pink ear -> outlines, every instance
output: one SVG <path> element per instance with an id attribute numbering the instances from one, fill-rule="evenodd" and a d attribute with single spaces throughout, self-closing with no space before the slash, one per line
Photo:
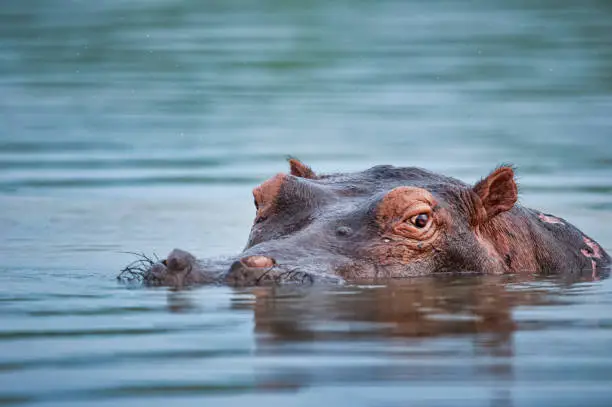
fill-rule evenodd
<path id="1" fill-rule="evenodd" d="M 290 174 L 298 177 L 311 179 L 315 179 L 317 178 L 316 174 L 312 171 L 310 167 L 307 166 L 298 160 L 293 158 L 289 159 L 290 169 Z"/>
<path id="2" fill-rule="evenodd" d="M 518 198 L 518 189 L 514 179 L 514 170 L 510 167 L 504 166 L 495 170 L 488 176 L 479 182 L 474 186 L 473 191 L 479 196 L 486 213 L 486 221 L 503 212 L 510 210 L 515 204 Z"/>

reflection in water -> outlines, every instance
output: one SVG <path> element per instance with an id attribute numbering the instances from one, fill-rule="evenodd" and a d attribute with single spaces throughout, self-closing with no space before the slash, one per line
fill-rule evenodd
<path id="1" fill-rule="evenodd" d="M 510 315 L 511 308 L 517 304 L 534 304 L 541 293 L 537 291 L 523 292 L 508 292 L 500 279 L 468 277 L 467 279 L 421 278 L 393 281 L 390 285 L 352 288 L 347 292 L 341 291 L 327 295 L 314 291 L 300 296 L 293 293 L 291 289 L 277 288 L 280 293 L 255 290 L 255 319 L 257 332 L 271 334 L 271 339 L 282 341 L 328 340 L 349 340 L 353 338 L 366 338 L 370 335 L 383 335 L 387 337 L 403 337 L 414 338 L 443 336 L 453 334 L 490 334 L 504 342 L 515 328 Z M 318 315 L 319 319 L 329 324 L 330 330 L 318 326 L 313 317 Z M 367 328 L 374 323 L 377 329 L 371 331 Z M 337 331 L 332 327 L 347 327 Z M 283 296 L 283 290 L 291 290 Z"/>
<path id="2" fill-rule="evenodd" d="M 522 356 L 531 354 L 529 349 L 517 349 L 515 337 L 522 332 L 544 332 L 556 329 L 559 325 L 555 317 L 540 318 L 538 309 L 554 309 L 554 314 L 561 315 L 581 299 L 574 294 L 584 292 L 585 285 L 597 280 L 588 275 L 565 279 L 528 276 L 444 276 L 396 280 L 384 285 L 312 286 L 258 287 L 236 291 L 238 297 L 231 308 L 253 313 L 256 344 L 254 357 L 261 361 L 256 380 L 256 387 L 265 391 L 294 390 L 319 386 L 343 386 L 360 383 L 385 386 L 396 383 L 430 386 L 463 383 L 468 386 L 488 385 L 492 390 L 486 398 L 493 405 L 513 405 L 513 388 L 534 375 L 515 374 L 515 366 L 524 371 Z M 202 312 L 196 301 L 190 303 L 190 291 L 168 293 L 168 307 L 173 312 Z"/>
<path id="3" fill-rule="evenodd" d="M 561 304 L 555 301 L 553 294 L 578 282 L 598 281 L 599 277 L 587 273 L 573 278 L 552 278 L 528 276 L 443 276 L 393 280 L 382 285 L 363 285 L 323 290 L 286 286 L 253 289 L 255 324 L 256 332 L 264 334 L 264 340 L 292 341 L 341 340 L 373 336 L 417 338 L 453 335 L 478 334 L 487 339 L 485 343 L 492 349 L 497 342 L 503 347 L 517 327 L 512 317 L 512 311 L 515 307 Z M 323 329 L 317 325 L 318 319 L 332 327 L 347 327 L 338 331 Z M 368 326 L 376 326 L 375 330 L 369 331 Z"/>

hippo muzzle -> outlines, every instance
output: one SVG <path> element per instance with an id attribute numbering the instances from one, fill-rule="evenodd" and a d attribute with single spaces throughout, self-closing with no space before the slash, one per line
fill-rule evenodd
<path id="1" fill-rule="evenodd" d="M 285 284 L 310 284 L 320 281 L 331 283 L 342 283 L 342 279 L 319 264 L 301 265 L 293 265 L 278 263 L 274 257 L 258 254 L 245 254 L 235 257 L 215 259 L 198 259 L 189 252 L 179 249 L 173 249 L 165 259 L 156 261 L 144 256 L 126 267 L 118 278 L 122 280 L 141 280 L 146 286 L 167 286 L 180 288 L 188 286 L 208 284 L 223 284 L 233 286 L 251 286 Z"/>

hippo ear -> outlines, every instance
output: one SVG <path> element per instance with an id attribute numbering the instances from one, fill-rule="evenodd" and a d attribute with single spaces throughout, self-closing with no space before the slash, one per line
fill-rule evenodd
<path id="1" fill-rule="evenodd" d="M 489 220 L 500 213 L 510 210 L 514 205 L 518 198 L 518 189 L 514 177 L 514 172 L 512 168 L 507 166 L 502 166 L 495 170 L 490 175 L 483 179 L 474 186 L 473 191 L 478 195 L 486 213 L 485 220 Z"/>
<path id="2" fill-rule="evenodd" d="M 317 177 L 310 167 L 307 166 L 298 160 L 294 158 L 289 158 L 290 170 L 290 174 L 298 177 L 310 179 L 316 179 Z"/>

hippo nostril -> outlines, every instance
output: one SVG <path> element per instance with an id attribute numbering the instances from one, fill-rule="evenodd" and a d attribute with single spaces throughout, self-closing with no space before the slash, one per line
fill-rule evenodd
<path id="1" fill-rule="evenodd" d="M 336 229 L 336 233 L 338 236 L 342 236 L 344 237 L 348 236 L 352 233 L 352 229 L 350 227 L 346 226 L 341 226 Z"/>
<path id="2" fill-rule="evenodd" d="M 245 266 L 251 268 L 271 268 L 276 264 L 275 260 L 269 257 L 257 255 L 246 257 L 241 259 L 241 263 Z"/>

